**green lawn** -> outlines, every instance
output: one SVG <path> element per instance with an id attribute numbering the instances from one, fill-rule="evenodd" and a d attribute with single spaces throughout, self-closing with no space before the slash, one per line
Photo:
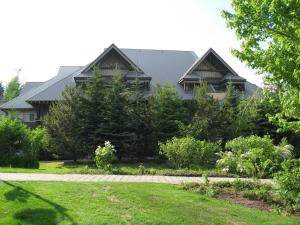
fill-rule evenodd
<path id="1" fill-rule="evenodd" d="M 139 165 L 141 164 L 135 163 L 118 163 L 113 165 L 111 172 L 104 171 L 96 168 L 94 163 L 74 163 L 52 162 L 42 162 L 39 169 L 14 168 L 4 167 L 0 167 L 0 172 L 6 172 L 29 173 L 44 173 L 65 174 L 69 173 L 92 174 L 108 174 L 138 175 L 140 174 Z M 169 167 L 165 164 L 149 163 L 144 163 L 145 170 L 145 174 L 157 175 L 194 176 L 202 176 L 204 172 L 211 176 L 234 176 L 225 173 L 220 170 L 214 169 L 203 169 L 199 168 L 195 169 L 180 169 L 176 170 Z"/>
<path id="2" fill-rule="evenodd" d="M 128 183 L 77 183 L 55 182 L 0 182 L 0 224 L 10 225 L 17 224 L 47 225 L 62 224 L 81 224 L 85 225 L 112 224 L 202 224 L 208 225 L 211 224 L 245 224 L 250 225 L 265 224 L 269 225 L 282 224 L 300 224 L 299 220 L 293 217 L 282 216 L 277 214 L 260 211 L 206 197 L 196 193 L 183 190 L 174 185 L 162 184 Z"/>

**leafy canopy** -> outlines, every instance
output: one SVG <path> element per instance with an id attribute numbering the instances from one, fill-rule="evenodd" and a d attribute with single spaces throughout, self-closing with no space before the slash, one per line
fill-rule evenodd
<path id="1" fill-rule="evenodd" d="M 228 26 L 235 30 L 237 36 L 241 42 L 241 50 L 234 49 L 233 54 L 241 60 L 244 61 L 251 67 L 258 70 L 262 74 L 268 74 L 271 82 L 276 83 L 281 87 L 280 100 L 282 107 L 282 111 L 272 118 L 273 122 L 277 122 L 284 130 L 293 130 L 300 133 L 300 65 L 300 0 L 248 0 L 246 1 L 232 0 L 232 4 L 234 12 L 223 11 L 222 15 L 226 20 Z"/>
<path id="2" fill-rule="evenodd" d="M 12 78 L 6 87 L 4 93 L 4 99 L 8 101 L 18 96 L 19 96 L 21 88 L 21 84 L 20 83 L 19 78 L 20 77 L 16 76 Z"/>

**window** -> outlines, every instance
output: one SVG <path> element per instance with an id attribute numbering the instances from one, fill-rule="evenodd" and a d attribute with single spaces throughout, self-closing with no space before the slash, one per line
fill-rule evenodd
<path id="1" fill-rule="evenodd" d="M 150 87 L 149 82 L 142 82 L 141 85 L 142 90 L 145 91 L 149 91 L 150 89 Z"/>
<path id="2" fill-rule="evenodd" d="M 184 90 L 187 92 L 193 92 L 194 88 L 194 85 L 196 84 L 192 83 L 185 83 L 184 86 Z"/>
<path id="3" fill-rule="evenodd" d="M 30 113 L 29 116 L 29 120 L 30 122 L 34 121 L 35 118 L 33 117 L 35 117 L 34 113 Z"/>

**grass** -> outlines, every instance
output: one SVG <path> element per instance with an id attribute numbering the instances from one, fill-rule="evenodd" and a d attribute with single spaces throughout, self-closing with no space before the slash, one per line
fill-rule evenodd
<path id="1" fill-rule="evenodd" d="M 285 224 L 300 224 L 299 220 L 293 217 L 284 216 L 248 208 L 211 198 L 192 192 L 185 191 L 174 185 L 161 184 L 131 183 L 78 183 L 56 182 L 0 182 L 0 224 L 10 225 L 19 224 L 29 224 L 33 225 L 76 224 L 92 225 L 97 224 L 187 224 L 204 224 L 208 225 L 217 224 L 221 225 L 226 224 L 245 224 L 249 225 L 264 224 L 270 224 L 274 225 Z"/>
<path id="2" fill-rule="evenodd" d="M 39 169 L 18 168 L 0 167 L 0 172 L 5 172 L 28 173 L 41 173 L 64 174 L 72 173 L 85 174 L 112 174 L 135 175 L 140 175 L 141 173 L 138 163 L 120 163 L 114 164 L 110 172 L 99 169 L 97 169 L 94 163 L 78 163 L 50 162 L 41 162 Z M 202 176 L 204 173 L 210 176 L 217 176 L 221 177 L 228 176 L 235 176 L 230 174 L 225 173 L 220 170 L 216 169 L 204 169 L 200 168 L 194 169 L 173 169 L 169 167 L 165 164 L 151 163 L 144 163 L 143 165 L 145 169 L 145 174 L 156 175 L 182 176 Z"/>

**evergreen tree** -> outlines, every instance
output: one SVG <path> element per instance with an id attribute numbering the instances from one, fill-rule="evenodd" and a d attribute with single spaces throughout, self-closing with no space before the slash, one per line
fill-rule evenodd
<path id="1" fill-rule="evenodd" d="M 208 94 L 208 88 L 206 82 L 202 81 L 195 91 L 195 95 L 193 101 L 194 106 L 192 118 L 190 123 L 186 126 L 181 126 L 181 135 L 189 135 L 194 137 L 198 139 L 211 140 L 216 140 L 220 139 L 220 124 L 221 126 L 220 117 L 220 107 L 218 101 L 214 99 L 211 95 Z"/>
<path id="2" fill-rule="evenodd" d="M 182 100 L 179 96 L 175 88 L 168 85 L 160 86 L 158 84 L 149 100 L 151 113 L 154 136 L 156 142 L 158 141 L 163 142 L 179 134 L 179 123 L 185 123 L 188 116 Z"/>
<path id="3" fill-rule="evenodd" d="M 238 125 L 239 119 L 244 119 L 239 117 L 239 105 L 241 100 L 240 97 L 240 93 L 236 90 L 231 82 L 226 86 L 226 93 L 224 101 L 221 108 L 223 121 L 222 128 L 223 133 L 222 138 L 223 136 L 223 141 L 225 142 L 241 135 L 241 126 Z"/>
<path id="4" fill-rule="evenodd" d="M 19 78 L 20 77 L 16 76 L 12 78 L 6 87 L 4 93 L 4 99 L 8 101 L 18 96 L 19 96 L 21 88 L 21 84 L 20 83 Z"/>
<path id="5" fill-rule="evenodd" d="M 2 82 L 0 82 L 0 100 L 4 99 L 3 98 L 4 92 L 4 88 Z"/>
<path id="6" fill-rule="evenodd" d="M 109 88 L 106 89 L 105 104 L 106 104 L 104 113 L 105 121 L 101 129 L 106 139 L 110 141 L 116 146 L 117 154 L 119 158 L 127 154 L 132 147 L 132 140 L 134 137 L 134 133 L 130 132 L 130 127 L 132 122 L 128 116 L 129 96 L 129 91 L 124 80 L 121 75 L 120 70 L 116 68 L 113 75 Z"/>
<path id="7" fill-rule="evenodd" d="M 93 68 L 93 77 L 88 82 L 84 84 L 80 87 L 82 94 L 78 102 L 79 107 L 81 111 L 78 111 L 78 118 L 80 118 L 79 122 L 80 130 L 79 128 L 81 143 L 83 144 L 86 154 L 93 155 L 96 148 L 100 145 L 104 144 L 105 140 L 106 140 L 103 134 L 103 128 L 105 121 L 105 113 L 107 106 L 105 97 L 108 86 L 101 73 L 100 69 L 97 66 Z"/>
<path id="8" fill-rule="evenodd" d="M 151 122 L 151 117 L 150 108 L 147 100 L 144 95 L 142 84 L 140 80 L 136 78 L 130 87 L 129 109 L 128 112 L 129 112 L 130 130 L 134 133 L 134 137 L 132 141 L 132 148 L 131 155 L 138 158 L 138 159 L 142 159 L 147 156 L 152 156 L 156 153 L 154 152 L 155 148 L 155 144 L 153 142 Z"/>
<path id="9" fill-rule="evenodd" d="M 44 125 L 48 131 L 50 144 L 52 153 L 53 153 L 57 156 L 65 158 L 70 158 L 75 161 L 83 155 L 81 141 L 80 143 L 79 129 L 78 125 L 79 119 L 75 114 L 80 110 L 78 107 L 78 101 L 80 94 L 78 89 L 74 87 L 67 87 L 63 93 L 63 100 L 55 102 L 50 108 L 49 111 L 44 120 Z"/>

